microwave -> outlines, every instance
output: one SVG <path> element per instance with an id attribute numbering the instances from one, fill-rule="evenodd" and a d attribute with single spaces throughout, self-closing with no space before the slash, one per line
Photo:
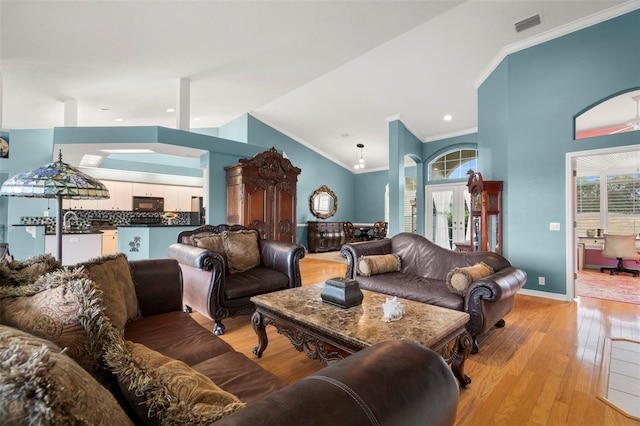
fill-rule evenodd
<path id="1" fill-rule="evenodd" d="M 146 212 L 164 212 L 164 198 L 160 197 L 147 197 L 133 196 L 133 211 Z"/>

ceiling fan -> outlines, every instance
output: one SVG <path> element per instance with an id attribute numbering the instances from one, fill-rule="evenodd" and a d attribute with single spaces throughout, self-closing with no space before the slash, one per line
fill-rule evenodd
<path id="1" fill-rule="evenodd" d="M 636 95 L 631 98 L 636 104 L 636 116 L 628 121 L 625 126 L 612 133 L 620 133 L 624 132 L 640 130 L 640 95 Z"/>

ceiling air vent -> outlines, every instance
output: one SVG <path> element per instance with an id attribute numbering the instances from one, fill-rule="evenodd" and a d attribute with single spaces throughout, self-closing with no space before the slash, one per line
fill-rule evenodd
<path id="1" fill-rule="evenodd" d="M 515 23 L 515 28 L 517 32 L 521 32 L 525 30 L 541 24 L 541 14 L 537 14 L 532 16 Z"/>

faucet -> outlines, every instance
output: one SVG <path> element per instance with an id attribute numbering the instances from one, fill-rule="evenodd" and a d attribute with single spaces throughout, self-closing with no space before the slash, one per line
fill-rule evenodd
<path id="1" fill-rule="evenodd" d="M 68 227 L 67 222 L 69 218 L 74 222 L 77 227 L 79 224 L 79 220 L 77 214 L 73 211 L 68 211 L 64 214 L 63 219 L 63 229 L 68 231 Z"/>

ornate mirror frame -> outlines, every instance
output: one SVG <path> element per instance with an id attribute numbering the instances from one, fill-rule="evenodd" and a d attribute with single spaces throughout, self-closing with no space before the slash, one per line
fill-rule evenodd
<path id="1" fill-rule="evenodd" d="M 336 194 L 325 185 L 323 185 L 312 194 L 310 198 L 310 209 L 312 213 L 316 218 L 325 219 L 332 217 L 337 212 L 338 200 Z M 320 209 L 321 205 L 328 202 L 330 204 L 332 200 L 332 206 L 329 204 L 326 209 Z"/>

